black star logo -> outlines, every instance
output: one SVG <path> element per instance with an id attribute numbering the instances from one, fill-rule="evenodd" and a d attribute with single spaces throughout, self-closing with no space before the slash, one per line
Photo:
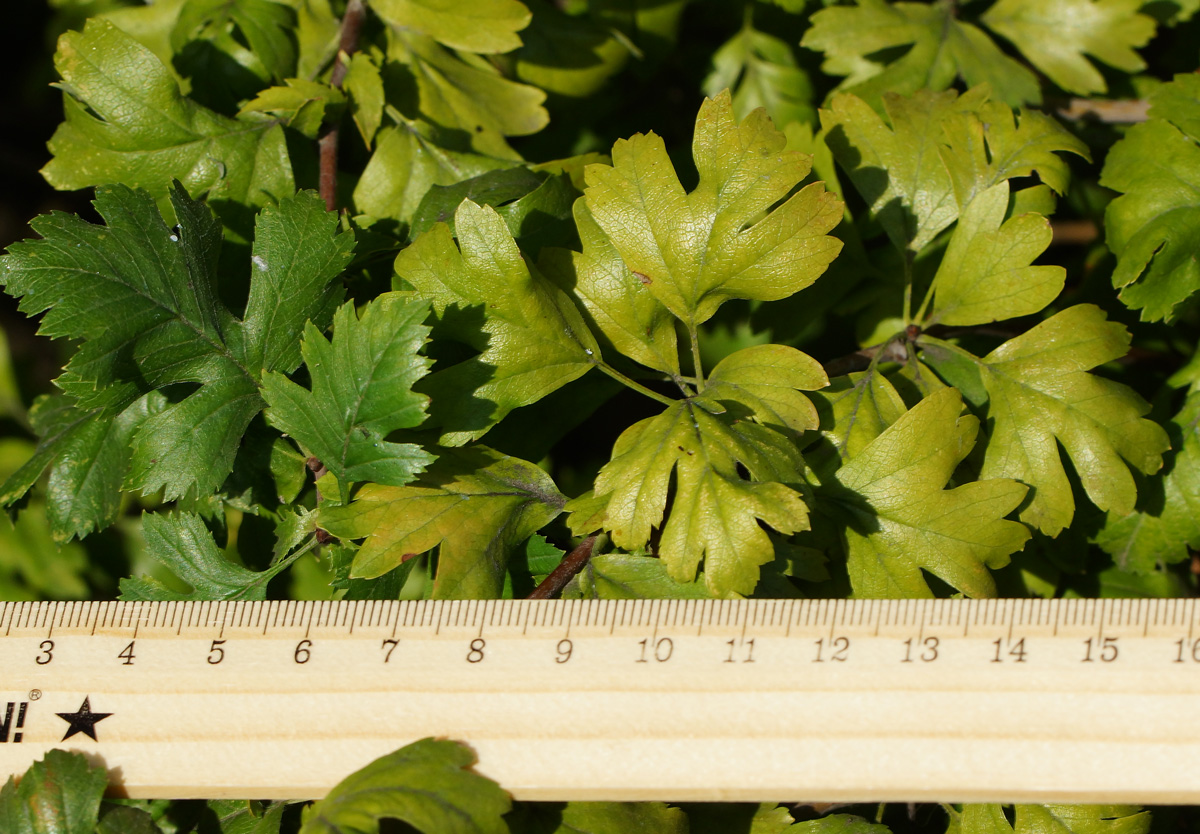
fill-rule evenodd
<path id="1" fill-rule="evenodd" d="M 110 713 L 92 713 L 90 705 L 90 696 L 84 698 L 84 700 L 79 710 L 74 713 L 56 713 L 59 717 L 68 722 L 69 726 L 62 740 L 66 740 L 78 733 L 83 733 L 96 741 L 95 724 L 113 714 Z"/>

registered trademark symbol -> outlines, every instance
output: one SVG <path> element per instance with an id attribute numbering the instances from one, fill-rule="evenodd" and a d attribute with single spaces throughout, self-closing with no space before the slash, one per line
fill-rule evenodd
<path id="1" fill-rule="evenodd" d="M 40 689 L 32 689 L 28 694 L 28 699 L 32 701 L 37 700 L 41 698 L 43 693 Z"/>

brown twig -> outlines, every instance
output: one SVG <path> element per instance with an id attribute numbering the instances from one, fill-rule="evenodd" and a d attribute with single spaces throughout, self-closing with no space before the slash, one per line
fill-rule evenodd
<path id="1" fill-rule="evenodd" d="M 558 596 L 566 586 L 583 568 L 590 558 L 597 536 L 593 535 L 586 539 L 572 551 L 566 555 L 553 572 L 528 595 L 527 599 L 552 599 Z"/>
<path id="2" fill-rule="evenodd" d="M 1088 119 L 1110 124 L 1130 124 L 1146 121 L 1148 117 L 1149 102 L 1143 99 L 1129 100 L 1113 100 L 1073 98 L 1058 106 L 1057 113 L 1060 117 L 1070 120 L 1081 120 Z"/>
<path id="3" fill-rule="evenodd" d="M 906 340 L 896 339 L 872 346 L 835 358 L 823 363 L 827 376 L 832 377 L 845 375 L 857 371 L 866 370 L 879 353 L 884 351 L 881 361 L 905 362 L 907 358 L 906 342 L 915 339 L 919 334 L 919 329 L 914 332 L 906 335 Z"/>
<path id="4" fill-rule="evenodd" d="M 1090 220 L 1056 220 L 1050 222 L 1053 235 L 1052 243 L 1056 245 L 1087 245 L 1097 240 L 1100 232 L 1096 223 Z"/>
<path id="5" fill-rule="evenodd" d="M 318 141 L 320 174 L 319 179 L 319 192 L 329 212 L 337 210 L 337 169 L 340 120 L 328 124 Z M 338 55 L 335 60 L 330 80 L 331 85 L 340 89 L 347 73 L 349 56 L 356 51 L 366 11 L 362 0 L 349 0 L 341 26 Z"/>

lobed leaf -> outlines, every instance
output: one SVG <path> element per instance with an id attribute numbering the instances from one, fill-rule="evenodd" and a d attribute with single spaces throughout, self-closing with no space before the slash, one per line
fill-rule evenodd
<path id="1" fill-rule="evenodd" d="M 513 409 L 534 402 L 587 372 L 597 360 L 598 346 L 572 300 L 525 262 L 502 218 L 493 209 L 464 200 L 455 214 L 456 246 L 448 226 L 439 223 L 398 255 L 395 266 L 396 274 L 429 300 L 437 317 L 433 336 L 459 342 L 478 352 L 476 356 L 434 373 L 417 387 L 432 398 L 430 421 L 442 429 L 441 443 L 456 446 L 483 434 Z"/>
<path id="2" fill-rule="evenodd" d="M 148 554 L 193 588 L 190 593 L 178 593 L 149 577 L 121 579 L 121 599 L 128 600 L 223 600 L 234 599 L 265 600 L 267 581 L 277 573 L 277 569 L 260 572 L 251 571 L 227 560 L 218 550 L 210 532 L 199 516 L 193 513 L 178 512 L 170 515 L 163 513 L 143 513 L 142 524 Z"/>
<path id="3" fill-rule="evenodd" d="M 582 198 L 574 203 L 573 213 L 582 244 L 582 252 L 559 249 L 543 250 L 538 266 L 549 278 L 580 301 L 588 322 L 620 353 L 646 366 L 679 378 L 680 372 L 675 318 L 650 290 L 647 284 L 627 268 L 618 251 L 596 223 Z"/>
<path id="4" fill-rule="evenodd" d="M 724 301 L 733 298 L 775 300 L 791 295 L 814 282 L 842 248 L 840 241 L 826 234 L 841 221 L 842 203 L 817 182 L 788 197 L 789 192 L 810 173 L 811 157 L 784 149 L 786 138 L 772 126 L 764 111 L 754 111 L 740 124 L 733 117 L 731 96 L 726 92 L 705 101 L 697 118 L 693 154 L 700 176 L 697 188 L 686 194 L 676 175 L 661 137 L 641 134 L 614 144 L 612 166 L 593 164 L 586 169 L 588 209 L 628 267 L 669 311 L 692 327 L 709 319 Z M 760 219 L 761 214 L 787 196 L 785 202 Z"/>
<path id="5" fill-rule="evenodd" d="M 346 304 L 334 315 L 334 338 L 327 341 L 315 326 L 308 324 L 301 348 L 312 382 L 308 391 L 277 372 L 263 375 L 263 395 L 268 404 L 267 420 L 297 441 L 335 475 L 341 485 L 343 502 L 349 500 L 349 484 L 364 481 L 397 486 L 404 485 L 434 459 L 413 443 L 388 443 L 384 438 L 394 430 L 417 427 L 424 419 L 428 397 L 411 392 L 411 385 L 427 372 L 430 362 L 417 354 L 430 329 L 419 324 L 428 313 L 428 305 L 386 294 L 364 306 L 361 314 L 356 316 L 353 303 Z"/>
<path id="6" fill-rule="evenodd" d="M 1082 95 L 1106 92 L 1107 87 L 1101 74 L 1083 55 L 1090 55 L 1110 66 L 1129 72 L 1138 72 L 1146 66 L 1134 50 L 1146 44 L 1156 32 L 1155 19 L 1138 12 L 1144 4 L 1139 0 L 1058 0 L 1048 3 L 1037 0 L 999 0 L 982 16 L 982 22 L 994 31 L 1012 42 L 1029 61 L 1063 89 Z"/>
<path id="7" fill-rule="evenodd" d="M 703 393 L 706 399 L 719 402 L 726 406 L 736 405 L 748 411 L 755 421 L 783 433 L 793 432 L 797 435 L 818 427 L 819 420 L 816 408 L 801 391 L 814 391 L 829 386 L 829 380 L 820 364 L 806 354 L 785 345 L 766 344 L 749 347 L 735 352 L 720 361 L 710 373 Z"/>
<path id="8" fill-rule="evenodd" d="M 263 211 L 257 220 L 245 321 L 237 321 L 216 299 L 216 272 L 221 243 L 221 229 L 205 205 L 191 199 L 177 182 L 169 197 L 179 224 L 169 229 L 148 193 L 117 185 L 98 188 L 95 205 L 108 224 L 96 226 L 69 215 L 54 214 L 33 221 L 43 239 L 15 244 L 0 262 L 0 279 L 28 313 L 45 312 L 40 333 L 85 340 L 57 383 L 76 400 L 76 407 L 96 414 L 71 420 L 72 443 L 99 442 L 82 422 L 118 415 L 150 391 L 181 384 L 201 386 L 186 397 L 145 417 L 133 433 L 127 484 L 148 493 L 162 489 L 168 501 L 195 489 L 203 496 L 215 491 L 229 474 L 248 423 L 263 407 L 257 383 L 262 370 L 292 371 L 300 363 L 299 335 L 307 320 L 326 327 L 343 290 L 335 280 L 349 260 L 354 236 L 336 232 L 337 220 L 315 195 L 303 192 Z M 6 500 L 17 500 L 47 464 L 76 449 L 64 436 L 44 447 L 5 489 Z M 60 527 L 61 534 L 78 534 L 112 515 L 109 509 L 98 510 Z M 104 484 L 124 476 L 125 454 L 114 447 Z"/>
<path id="9" fill-rule="evenodd" d="M 655 557 L 621 553 L 608 553 L 592 557 L 579 575 L 578 584 L 580 598 L 617 599 L 707 599 L 711 596 L 702 574 L 693 581 L 681 582 L 671 578 L 664 560 Z"/>
<path id="10" fill-rule="evenodd" d="M 467 746 L 455 742 L 430 738 L 413 743 L 378 759 L 340 782 L 306 814 L 299 834 L 368 834 L 378 831 L 382 819 L 399 820 L 429 834 L 506 834 L 508 829 L 501 817 L 512 807 L 509 797 L 497 784 L 471 771 L 476 756 Z"/>
<path id="11" fill-rule="evenodd" d="M 1160 567 L 1187 559 L 1190 551 L 1200 549 L 1200 391 L 1193 390 L 1166 428 L 1171 441 L 1172 451 L 1166 456 L 1161 478 L 1147 479 L 1140 489 L 1137 506 L 1134 511 L 1125 515 L 1110 513 L 1095 540 L 1111 557 L 1120 570 L 1149 574 Z"/>
<path id="12" fill-rule="evenodd" d="M 733 111 L 737 118 L 744 118 L 753 110 L 762 107 L 777 126 L 785 127 L 790 123 L 812 123 L 816 114 L 812 104 L 813 88 L 806 72 L 798 66 L 792 47 L 785 41 L 758 29 L 747 23 L 739 32 L 718 48 L 712 57 L 713 69 L 703 82 L 704 93 L 712 99 L 725 89 L 731 90 Z"/>
<path id="13" fill-rule="evenodd" d="M 152 52 L 106 20 L 89 18 L 82 32 L 68 32 L 61 37 L 54 63 L 63 80 L 65 120 L 48 143 L 53 158 L 41 172 L 56 189 L 69 190 L 112 183 L 147 189 L 158 198 L 165 197 L 172 179 L 179 179 L 190 193 L 208 192 L 208 198 L 221 209 L 225 223 L 239 234 L 249 236 L 234 205 L 264 206 L 295 192 L 290 159 L 281 126 L 273 122 L 249 123 L 223 116 L 184 97 L 171 73 Z"/>
<path id="14" fill-rule="evenodd" d="M 536 465 L 501 454 L 484 446 L 442 451 L 434 464 L 412 484 L 398 487 L 367 484 L 348 506 L 322 505 L 317 524 L 337 537 L 366 540 L 353 561 L 351 578 L 375 578 L 438 546 L 438 567 L 433 589 L 434 598 L 497 598 L 502 590 L 508 560 L 513 550 L 560 513 L 565 500 L 549 477 Z"/>
<path id="15" fill-rule="evenodd" d="M 973 448 L 980 421 L 963 413 L 961 396 L 953 388 L 944 388 L 927 397 L 899 418 L 841 468 L 818 491 L 819 500 L 835 504 L 847 522 L 844 532 L 850 581 L 856 596 L 872 598 L 933 596 L 921 572 L 929 572 L 971 597 L 995 596 L 995 584 L 987 568 L 1001 568 L 1030 536 L 1024 525 L 1004 519 L 1020 504 L 1028 488 L 1009 479 L 989 478 L 945 490 L 957 467 Z"/>
<path id="16" fill-rule="evenodd" d="M 1141 311 L 1142 320 L 1172 320 L 1179 305 L 1200 290 L 1200 271 L 1195 254 L 1200 245 L 1200 99 L 1200 80 L 1191 75 L 1183 75 L 1151 94 L 1150 121 L 1132 126 L 1107 155 L 1100 184 L 1124 193 L 1108 205 L 1105 216 L 1107 243 L 1119 260 L 1112 279 L 1124 304 Z"/>
<path id="17" fill-rule="evenodd" d="M 628 40 L 611 27 L 586 15 L 567 14 L 555 4 L 539 2 L 533 5 L 531 24 L 520 33 L 524 45 L 514 53 L 516 74 L 521 80 L 551 93 L 577 98 L 593 95 L 601 90 L 606 82 L 623 68 L 634 51 Z"/>
<path id="18" fill-rule="evenodd" d="M 451 150 L 439 146 L 432 136 L 434 130 L 427 122 L 402 122 L 398 127 L 383 127 L 377 134 L 374 152 L 366 165 L 353 193 L 354 205 L 360 213 L 379 218 L 391 218 L 407 226 L 427 192 L 435 185 L 450 185 L 491 170 L 509 168 L 514 163 L 510 160 Z"/>
<path id="19" fill-rule="evenodd" d="M 710 401 L 689 399 L 680 402 L 656 417 L 640 421 L 623 432 L 613 447 L 612 460 L 602 468 L 596 480 L 594 502 L 604 507 L 602 523 L 618 547 L 629 550 L 646 546 L 654 527 L 663 527 L 658 552 L 673 580 L 691 582 L 703 558 L 708 592 L 718 596 L 734 591 L 747 595 L 758 581 L 758 566 L 774 559 L 774 548 L 758 520 L 785 534 L 808 528 L 808 510 L 798 491 L 787 484 L 801 484 L 804 464 L 793 443 L 780 433 L 751 422 L 733 420 L 707 410 L 721 407 Z M 674 484 L 671 513 L 662 523 L 673 474 Z M 576 512 L 582 505 L 578 499 L 567 506 Z M 743 465 L 749 477 L 738 472 Z"/>
<path id="20" fill-rule="evenodd" d="M 347 99 L 343 91 L 329 85 L 298 78 L 287 78 L 284 86 L 273 86 L 261 91 L 256 97 L 242 106 L 238 113 L 239 117 L 252 113 L 272 114 L 289 127 L 312 139 L 316 138 L 329 109 L 339 114 Z"/>
<path id="21" fill-rule="evenodd" d="M 529 24 L 532 15 L 519 0 L 373 0 L 372 9 L 386 22 L 394 26 L 417 31 L 453 48 L 482 53 L 500 53 L 512 51 L 523 43 L 517 33 Z"/>
<path id="22" fill-rule="evenodd" d="M 410 118 L 418 116 L 447 132 L 458 132 L 465 137 L 474 151 L 492 156 L 520 160 L 508 145 L 503 137 L 528 135 L 539 131 L 548 124 L 549 116 L 544 107 L 545 93 L 535 87 L 510 80 L 491 63 L 481 57 L 451 51 L 433 39 L 412 31 L 391 28 L 388 32 L 388 57 L 393 66 L 406 68 L 415 89 L 415 99 L 403 110 Z"/>
<path id="23" fill-rule="evenodd" d="M 1015 810 L 1015 831 L 1019 834 L 1147 834 L 1151 825 L 1151 814 L 1138 806 L 1124 805 L 1016 805 Z"/>
<path id="24" fill-rule="evenodd" d="M 55 541 L 62 542 L 77 537 L 81 539 L 93 530 L 104 529 L 117 520 L 122 505 L 122 487 L 130 468 L 132 439 L 146 420 L 162 411 L 166 406 L 165 398 L 155 392 L 140 399 L 113 418 L 103 419 L 95 412 L 88 413 L 77 431 L 71 431 L 56 451 L 47 486 L 47 514 Z"/>
<path id="25" fill-rule="evenodd" d="M 1101 509 L 1124 515 L 1133 512 L 1137 490 L 1128 467 L 1150 474 L 1158 470 L 1170 442 L 1161 427 L 1143 417 L 1149 406 L 1130 388 L 1086 372 L 1126 354 L 1130 337 L 1122 325 L 1106 321 L 1102 311 L 1091 305 L 1076 305 L 1057 314 L 977 361 L 989 399 L 988 410 L 991 432 L 982 463 L 981 478 L 1011 477 L 1033 488 L 1020 513 L 1020 519 L 1052 537 L 1069 525 L 1074 514 L 1074 498 L 1058 452 L 1058 443 L 1066 450 L 1089 498 Z"/>
<path id="26" fill-rule="evenodd" d="M 1036 174 L 1059 193 L 1065 190 L 1069 170 L 1056 153 L 1071 152 L 1087 157 L 1087 147 L 1049 118 L 1034 112 L 1021 112 L 1017 119 L 1005 104 L 989 101 L 990 89 L 980 85 L 963 94 L 919 92 L 908 98 L 889 93 L 882 98 L 887 123 L 863 99 L 847 94 L 835 95 L 820 116 L 830 147 L 896 247 L 918 253 L 960 216 L 959 212 L 980 193 L 1006 179 Z"/>
<path id="27" fill-rule="evenodd" d="M 1040 311 L 1058 296 L 1066 282 L 1066 270 L 1058 266 L 1032 266 L 1032 262 L 1050 245 L 1052 234 L 1048 221 L 1037 214 L 1024 214 L 1005 220 L 1009 204 L 1009 186 L 1006 180 L 978 194 L 964 207 L 932 284 L 933 305 L 927 324 L 967 326 L 1033 314 Z"/>
<path id="28" fill-rule="evenodd" d="M 978 27 L 961 19 L 955 6 L 949 4 L 889 3 L 884 0 L 856 0 L 855 5 L 824 8 L 815 13 L 800 45 L 825 53 L 824 72 L 847 77 L 838 87 L 874 103 L 882 93 L 912 94 L 924 89 L 939 91 L 948 88 L 961 76 L 969 86 L 989 83 L 999 99 L 1009 104 L 1041 103 L 1041 90 L 1036 76 L 1021 64 L 1004 54 L 990 37 Z M 907 47 L 902 56 L 889 62 L 878 57 Z"/>

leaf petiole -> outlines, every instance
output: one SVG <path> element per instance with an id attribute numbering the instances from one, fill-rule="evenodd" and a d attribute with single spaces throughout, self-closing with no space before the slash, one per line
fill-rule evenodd
<path id="1" fill-rule="evenodd" d="M 598 360 L 595 364 L 598 369 L 610 377 L 632 389 L 647 396 L 656 401 L 668 406 L 676 405 L 676 400 L 647 388 L 604 362 Z"/>

